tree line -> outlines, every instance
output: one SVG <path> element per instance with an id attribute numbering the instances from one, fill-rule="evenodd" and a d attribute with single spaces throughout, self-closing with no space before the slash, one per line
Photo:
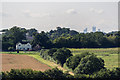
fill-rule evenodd
<path id="1" fill-rule="evenodd" d="M 11 71 L 3 72 L 1 73 L 2 77 L 2 80 L 26 80 L 30 79 L 35 80 L 49 80 L 47 79 L 52 80 L 63 80 L 61 79 L 66 80 L 83 80 L 81 79 L 89 80 L 93 79 L 97 80 L 95 79 L 99 80 L 97 79 L 104 80 L 119 80 L 120 78 L 120 68 L 116 68 L 112 70 L 104 69 L 102 69 L 98 72 L 91 75 L 83 74 L 76 74 L 73 76 L 71 75 L 67 72 L 62 72 L 64 71 L 57 69 L 59 68 L 52 68 L 54 69 L 50 69 L 43 72 L 39 71 L 37 71 L 30 69 L 11 69 Z"/>
<path id="2" fill-rule="evenodd" d="M 107 48 L 116 47 L 120 47 L 119 42 L 120 44 L 120 31 L 117 31 L 113 33 L 114 32 L 109 33 L 97 32 L 84 33 L 80 33 L 74 30 L 70 30 L 70 28 L 65 28 L 57 27 L 57 30 L 52 30 L 48 32 L 41 31 L 40 33 L 35 29 L 34 28 L 30 29 L 20 28 L 22 27 L 13 26 L 15 27 L 13 27 L 9 29 L 7 29 L 1 30 L 2 34 L 2 46 L 3 50 L 15 50 L 15 47 L 18 42 L 22 42 L 23 40 L 31 43 L 31 44 L 33 48 L 37 45 L 40 45 L 42 49 L 43 48 L 47 48 L 45 49 L 54 48 L 60 48 L 64 47 L 69 48 Z M 34 38 L 31 40 L 27 39 L 26 37 L 26 33 L 30 33 L 27 35 Z"/>
<path id="3" fill-rule="evenodd" d="M 45 50 L 45 49 L 40 50 L 40 56 L 46 60 L 49 60 L 61 65 L 62 67 L 63 65 L 66 61 L 66 59 L 70 57 L 70 56 L 74 56 L 72 55 L 70 50 L 65 48 L 58 48 L 60 49 L 54 48 L 52 48 L 50 49 Z"/>

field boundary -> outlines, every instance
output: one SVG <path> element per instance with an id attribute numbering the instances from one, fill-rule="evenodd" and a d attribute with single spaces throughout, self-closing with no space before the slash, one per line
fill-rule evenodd
<path id="1" fill-rule="evenodd" d="M 56 67 L 64 72 L 67 71 L 68 71 L 68 70 L 53 62 L 46 60 L 45 60 L 38 55 L 28 55 L 31 56 L 42 63 L 43 63 L 47 65 L 52 68 L 55 68 Z M 69 71 L 69 74 L 74 75 L 74 73 Z"/>

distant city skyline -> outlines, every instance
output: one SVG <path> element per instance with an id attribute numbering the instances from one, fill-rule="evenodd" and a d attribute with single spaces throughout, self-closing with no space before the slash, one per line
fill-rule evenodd
<path id="1" fill-rule="evenodd" d="M 2 12 L 0 12 L 0 16 L 2 16 L 2 25 L 1 30 L 10 28 L 14 26 L 22 27 L 27 29 L 34 28 L 38 30 L 39 32 L 42 31 L 48 31 L 56 29 L 56 27 L 60 26 L 61 27 L 66 27 L 72 29 L 70 30 L 75 30 L 79 32 L 83 32 L 84 29 L 87 28 L 87 31 L 90 32 L 92 31 L 92 27 L 95 26 L 96 26 L 97 29 L 96 30 L 100 29 L 101 30 L 104 32 L 118 31 L 118 3 L 116 2 L 30 2 L 32 3 L 26 2 L 7 2 L 9 3 L 4 2 L 3 4 L 2 2 Z"/>
<path id="2" fill-rule="evenodd" d="M 102 32 L 100 28 L 99 30 L 96 26 L 94 26 L 91 28 L 91 32 Z M 88 33 L 88 28 L 85 28 L 83 31 L 83 33 Z M 90 31 L 89 30 L 89 32 L 90 32 Z"/>

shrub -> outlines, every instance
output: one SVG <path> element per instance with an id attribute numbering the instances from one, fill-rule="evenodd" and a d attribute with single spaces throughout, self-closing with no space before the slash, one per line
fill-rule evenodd
<path id="1" fill-rule="evenodd" d="M 56 63 L 61 65 L 62 67 L 63 65 L 66 61 L 67 58 L 71 56 L 72 56 L 72 55 L 69 49 L 63 48 L 58 49 L 56 48 L 51 48 L 53 49 L 46 50 L 42 50 L 40 51 L 40 55 L 42 58 L 56 62 Z"/>
<path id="2" fill-rule="evenodd" d="M 46 73 L 44 74 L 48 76 L 48 78 L 54 78 L 52 79 L 57 78 L 66 78 L 66 77 L 62 71 L 57 68 L 54 68 L 52 69 L 47 70 L 43 73 Z"/>
<path id="3" fill-rule="evenodd" d="M 91 74 L 98 71 L 103 68 L 104 68 L 104 60 L 100 58 L 97 58 L 95 55 L 91 54 L 93 55 L 88 55 L 82 58 L 79 64 L 75 69 L 74 72 L 77 74 Z"/>
<path id="4" fill-rule="evenodd" d="M 14 80 L 21 79 L 19 80 L 26 79 L 24 80 L 31 79 L 43 79 L 48 77 L 42 72 L 40 71 L 34 71 L 31 69 L 20 69 L 22 70 L 16 69 L 11 69 L 11 71 L 9 72 L 2 72 L 2 79 L 5 80 L 3 79 L 8 80 Z"/>
<path id="5" fill-rule="evenodd" d="M 90 76 L 93 78 L 97 78 L 106 79 L 110 78 L 108 79 L 112 80 L 116 80 L 120 79 L 120 68 L 117 68 L 112 70 L 106 69 L 101 69 L 101 70 L 97 72 Z"/>
<path id="6" fill-rule="evenodd" d="M 91 78 L 90 77 L 90 76 L 86 74 L 76 74 L 75 73 L 74 78 L 85 79 Z"/>
<path id="7" fill-rule="evenodd" d="M 73 70 L 78 66 L 82 58 L 88 55 L 90 55 L 90 53 L 88 52 L 84 52 L 84 53 L 73 56 L 69 57 L 66 61 L 66 63 L 65 63 L 67 67 Z"/>

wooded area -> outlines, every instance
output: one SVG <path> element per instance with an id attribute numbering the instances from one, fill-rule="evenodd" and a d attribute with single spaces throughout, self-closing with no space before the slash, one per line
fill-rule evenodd
<path id="1" fill-rule="evenodd" d="M 9 29 L 10 30 L 6 29 L 0 31 L 4 34 L 2 34 L 2 49 L 7 51 L 8 50 L 15 50 L 15 47 L 18 42 L 26 41 L 31 43 L 33 48 L 37 45 L 40 45 L 42 49 L 43 48 L 47 49 L 50 48 L 60 48 L 64 47 L 69 48 L 107 48 L 116 47 L 120 47 L 119 42 L 120 44 L 120 31 L 113 32 L 107 33 L 100 32 L 80 33 L 74 30 L 70 30 L 70 28 L 65 28 L 57 27 L 57 30 L 52 30 L 48 32 L 41 31 L 40 33 L 35 29 L 28 29 L 22 28 L 15 26 L 11 28 Z M 28 33 L 28 37 L 29 36 L 34 38 L 31 40 L 27 40 L 26 37 L 26 33 Z"/>

